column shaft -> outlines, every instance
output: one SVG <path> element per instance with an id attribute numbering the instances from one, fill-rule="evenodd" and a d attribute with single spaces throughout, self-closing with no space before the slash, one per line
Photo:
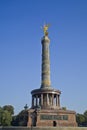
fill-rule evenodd
<path id="1" fill-rule="evenodd" d="M 56 106 L 58 106 L 58 95 L 56 95 Z"/>
<path id="2" fill-rule="evenodd" d="M 58 105 L 60 108 L 60 95 L 58 95 Z"/>
<path id="3" fill-rule="evenodd" d="M 54 104 L 54 94 L 52 94 L 52 107 Z"/>
<path id="4" fill-rule="evenodd" d="M 34 107 L 34 96 L 32 96 L 32 107 Z"/>
<path id="5" fill-rule="evenodd" d="M 47 95 L 47 105 L 49 105 L 49 101 L 48 92 Z"/>
<path id="6" fill-rule="evenodd" d="M 43 94 L 41 94 L 41 106 L 43 106 Z"/>
<path id="7" fill-rule="evenodd" d="M 51 83 L 50 82 L 50 64 L 49 51 L 49 44 L 50 40 L 49 40 L 48 36 L 44 36 L 42 40 L 42 75 L 41 79 L 42 77 L 41 82 L 41 88 L 51 87 L 50 86 Z"/>
<path id="8" fill-rule="evenodd" d="M 36 106 L 38 106 L 38 96 L 36 94 Z"/>

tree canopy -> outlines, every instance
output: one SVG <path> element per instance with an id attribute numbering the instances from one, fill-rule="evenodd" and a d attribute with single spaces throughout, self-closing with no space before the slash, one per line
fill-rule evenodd
<path id="1" fill-rule="evenodd" d="M 3 105 L 3 110 L 7 110 L 12 116 L 14 113 L 14 107 L 11 105 L 5 105 L 4 107 Z"/>
<path id="2" fill-rule="evenodd" d="M 4 106 L 5 107 L 0 107 L 0 126 L 10 126 L 11 125 L 12 117 L 12 113 L 15 111 L 10 111 L 10 110 L 6 108 L 12 108 L 14 107 L 12 106 L 8 107 Z M 13 110 L 14 110 L 15 109 L 13 109 Z"/>

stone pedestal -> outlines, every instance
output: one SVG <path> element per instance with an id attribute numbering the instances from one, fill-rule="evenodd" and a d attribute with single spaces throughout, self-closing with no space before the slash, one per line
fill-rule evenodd
<path id="1" fill-rule="evenodd" d="M 29 117 L 28 122 L 28 126 L 33 126 L 31 125 L 36 126 L 44 126 L 42 127 L 50 126 L 54 127 L 63 126 L 71 126 L 76 127 L 77 125 L 75 116 L 75 112 L 73 111 L 59 109 L 55 110 L 49 110 L 41 109 L 33 110 L 35 109 L 30 109 L 28 119 Z M 35 118 L 33 117 L 34 115 L 35 117 Z M 36 112 L 36 116 L 35 114 Z"/>

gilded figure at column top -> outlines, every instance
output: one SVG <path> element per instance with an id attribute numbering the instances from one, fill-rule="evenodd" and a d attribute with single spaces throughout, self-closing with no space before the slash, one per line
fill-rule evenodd
<path id="1" fill-rule="evenodd" d="M 42 28 L 45 36 L 49 35 L 48 34 L 48 29 L 50 25 L 49 24 L 45 24 Z"/>

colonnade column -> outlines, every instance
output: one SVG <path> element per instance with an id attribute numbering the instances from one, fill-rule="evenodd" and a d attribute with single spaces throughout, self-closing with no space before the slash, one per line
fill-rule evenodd
<path id="1" fill-rule="evenodd" d="M 58 95 L 56 95 L 56 106 L 58 106 Z"/>
<path id="2" fill-rule="evenodd" d="M 49 97 L 47 92 L 47 105 L 49 105 Z"/>
<path id="3" fill-rule="evenodd" d="M 38 95 L 36 95 L 36 107 L 38 104 Z"/>
<path id="4" fill-rule="evenodd" d="M 52 105 L 54 105 L 54 94 L 52 94 Z"/>
<path id="5" fill-rule="evenodd" d="M 43 106 L 43 94 L 41 94 L 41 106 Z"/>
<path id="6" fill-rule="evenodd" d="M 43 106 L 44 104 L 44 95 L 46 99 L 45 101 L 45 105 L 49 106 L 48 105 L 54 106 L 54 105 L 58 107 L 60 107 L 60 95 L 59 94 L 55 94 L 53 93 L 50 95 L 49 93 L 45 93 L 45 96 L 44 93 L 39 94 L 41 95 L 32 95 L 32 108 L 35 106 L 39 106 L 37 105 Z M 51 95 L 51 99 L 50 97 Z"/>
<path id="7" fill-rule="evenodd" d="M 32 107 L 34 107 L 34 96 L 32 96 Z"/>
<path id="8" fill-rule="evenodd" d="M 60 108 L 60 95 L 58 95 L 58 105 Z"/>

